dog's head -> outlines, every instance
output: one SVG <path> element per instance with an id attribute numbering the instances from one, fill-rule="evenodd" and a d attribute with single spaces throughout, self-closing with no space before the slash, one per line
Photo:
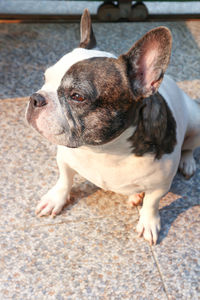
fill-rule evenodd
<path id="1" fill-rule="evenodd" d="M 51 142 L 69 147 L 79 147 L 82 145 L 99 145 L 104 144 L 112 140 L 118 136 L 133 123 L 135 108 L 142 99 L 148 97 L 157 91 L 169 62 L 171 50 L 171 35 L 169 30 L 164 27 L 159 27 L 150 31 L 134 44 L 132 48 L 126 53 L 117 58 L 113 55 L 96 49 L 96 40 L 93 33 L 89 12 L 85 9 L 81 21 L 81 39 L 79 47 L 64 56 L 54 65 L 46 70 L 45 75 L 45 82 L 41 89 L 32 95 L 29 102 L 26 114 L 27 120 L 34 128 Z"/>

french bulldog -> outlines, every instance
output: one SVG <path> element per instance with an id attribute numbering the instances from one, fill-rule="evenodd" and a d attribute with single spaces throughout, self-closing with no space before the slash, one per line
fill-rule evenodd
<path id="1" fill-rule="evenodd" d="M 60 176 L 55 186 L 43 197 L 36 209 L 36 214 L 42 216 L 59 214 L 69 198 L 74 176 L 77 173 L 101 188 L 128 196 L 128 200 L 133 206 L 143 203 L 140 213 L 140 217 L 136 229 L 139 235 L 144 237 L 150 244 L 156 244 L 160 228 L 159 201 L 169 190 L 173 179 L 178 169 L 188 178 L 192 176 L 197 168 L 193 155 L 194 149 L 200 146 L 200 106 L 197 102 L 192 100 L 178 87 L 174 81 L 164 74 L 169 63 L 171 51 L 172 37 L 169 29 L 165 27 L 159 27 L 150 31 L 134 44 L 128 52 L 117 57 L 110 53 L 98 50 L 89 12 L 86 8 L 82 16 L 80 28 L 81 34 L 79 47 L 64 56 L 55 64 L 45 71 L 45 82 L 41 89 L 32 95 L 26 111 L 26 119 L 30 125 L 51 142 L 57 144 L 57 160 Z"/>

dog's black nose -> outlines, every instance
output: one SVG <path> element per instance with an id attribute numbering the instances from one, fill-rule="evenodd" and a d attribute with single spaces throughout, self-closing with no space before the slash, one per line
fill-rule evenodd
<path id="1" fill-rule="evenodd" d="M 30 96 L 30 100 L 33 104 L 34 107 L 41 107 L 47 105 L 47 101 L 46 101 L 45 97 L 38 93 L 34 93 L 34 94 Z"/>

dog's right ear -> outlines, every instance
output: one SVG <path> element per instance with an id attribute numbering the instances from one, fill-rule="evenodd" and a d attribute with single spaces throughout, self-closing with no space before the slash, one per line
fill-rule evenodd
<path id="1" fill-rule="evenodd" d="M 85 9 L 83 13 L 81 18 L 80 29 L 80 42 L 79 47 L 87 49 L 91 49 L 95 47 L 96 45 L 96 40 L 93 32 L 91 18 L 90 14 L 88 9 Z"/>

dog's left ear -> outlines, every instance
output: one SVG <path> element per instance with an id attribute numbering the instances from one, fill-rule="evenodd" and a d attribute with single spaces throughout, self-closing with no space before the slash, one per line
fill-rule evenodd
<path id="1" fill-rule="evenodd" d="M 157 91 L 162 81 L 165 72 L 169 63 L 171 51 L 172 42 L 172 38 L 170 30 L 165 27 L 159 27 L 150 31 L 134 44 L 132 48 L 125 54 L 120 56 L 118 60 L 124 60 L 127 66 L 127 71 L 133 92 L 137 98 L 144 97 L 148 97 L 153 94 Z"/>
<path id="2" fill-rule="evenodd" d="M 90 14 L 88 9 L 85 9 L 83 13 L 81 18 L 80 29 L 80 42 L 79 47 L 87 49 L 91 49 L 95 47 L 96 45 L 96 40 L 93 32 L 91 18 Z"/>

